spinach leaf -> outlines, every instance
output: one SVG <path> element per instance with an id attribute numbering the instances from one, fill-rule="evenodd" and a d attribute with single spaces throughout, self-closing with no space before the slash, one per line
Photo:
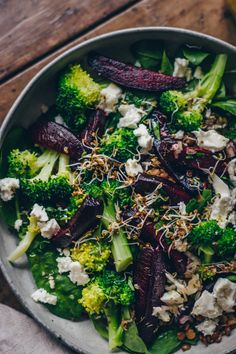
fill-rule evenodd
<path id="1" fill-rule="evenodd" d="M 124 338 L 123 343 L 126 349 L 130 350 L 131 352 L 136 353 L 149 354 L 149 353 L 145 344 L 141 338 L 138 333 L 137 327 L 134 321 L 132 321 L 128 323 L 128 327 L 124 334 Z"/>
<path id="2" fill-rule="evenodd" d="M 183 50 L 184 57 L 192 64 L 196 66 L 201 64 L 210 54 L 206 52 L 204 52 L 196 48 L 185 47 Z"/>
<path id="3" fill-rule="evenodd" d="M 109 338 L 108 331 L 106 326 L 102 319 L 98 318 L 92 318 L 93 324 L 96 330 L 100 335 L 102 337 L 108 340 Z"/>
<path id="4" fill-rule="evenodd" d="M 161 64 L 160 72 L 167 75 L 172 75 L 173 71 L 173 66 L 168 57 L 165 50 L 163 52 Z"/>
<path id="5" fill-rule="evenodd" d="M 150 349 L 151 354 L 170 354 L 178 350 L 181 346 L 182 342 L 178 340 L 177 336 L 178 330 L 176 329 L 170 329 L 165 332 L 159 335 Z"/>
<path id="6" fill-rule="evenodd" d="M 229 99 L 225 101 L 220 101 L 212 103 L 212 106 L 215 107 L 216 107 L 228 112 L 233 115 L 236 116 L 236 100 L 234 99 Z"/>
<path id="7" fill-rule="evenodd" d="M 163 47 L 161 43 L 154 40 L 142 40 L 137 42 L 131 47 L 131 51 L 137 60 L 140 62 L 141 66 L 147 69 L 150 69 L 157 70 L 159 67 L 162 59 Z"/>
<path id="8" fill-rule="evenodd" d="M 28 252 L 28 257 L 32 273 L 36 284 L 38 288 L 43 288 L 51 294 L 57 296 L 57 305 L 46 305 L 52 313 L 60 317 L 73 320 L 78 320 L 83 312 L 83 307 L 77 302 L 81 297 L 82 288 L 72 283 L 67 274 L 59 274 L 56 259 L 58 254 L 49 241 L 46 240 L 39 236 L 34 241 Z M 51 275 L 55 282 L 55 288 L 51 290 L 49 283 L 49 276 Z"/>

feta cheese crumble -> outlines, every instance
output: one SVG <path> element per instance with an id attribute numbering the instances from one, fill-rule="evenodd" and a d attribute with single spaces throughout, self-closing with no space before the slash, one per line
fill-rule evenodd
<path id="1" fill-rule="evenodd" d="M 206 131 L 199 130 L 197 131 L 193 131 L 193 133 L 196 137 L 198 146 L 206 149 L 209 150 L 214 153 L 215 152 L 223 150 L 226 146 L 229 141 L 229 139 L 220 134 L 214 130 L 210 130 Z"/>
<path id="2" fill-rule="evenodd" d="M 236 186 L 236 158 L 232 159 L 228 164 L 228 171 L 230 180 L 235 188 Z"/>
<path id="3" fill-rule="evenodd" d="M 200 297 L 195 303 L 192 312 L 192 314 L 197 316 L 201 315 L 210 319 L 214 319 L 218 317 L 222 314 L 222 310 L 217 303 L 215 296 L 211 293 L 206 290 L 204 290 Z"/>
<path id="4" fill-rule="evenodd" d="M 234 307 L 236 304 L 236 284 L 225 278 L 219 278 L 215 284 L 213 289 L 213 293 L 219 306 L 226 312 L 232 312 L 234 311 Z"/>
<path id="5" fill-rule="evenodd" d="M 54 119 L 54 121 L 58 124 L 65 126 L 63 127 L 68 127 L 61 115 L 57 115 Z"/>
<path id="6" fill-rule="evenodd" d="M 176 291 L 174 290 L 172 290 L 165 293 L 164 294 L 161 298 L 160 300 L 166 304 L 169 305 L 179 305 L 183 303 L 184 301 L 183 297 Z"/>
<path id="7" fill-rule="evenodd" d="M 153 145 L 153 139 L 149 133 L 147 128 L 144 124 L 140 124 L 138 128 L 134 130 L 134 134 L 138 139 L 138 143 L 141 148 L 143 153 L 147 152 L 151 150 Z"/>
<path id="8" fill-rule="evenodd" d="M 190 67 L 189 66 L 189 62 L 187 59 L 181 58 L 176 58 L 174 63 L 174 67 L 173 76 L 175 77 L 186 78 L 187 81 L 190 81 L 192 78 L 192 71 Z"/>
<path id="9" fill-rule="evenodd" d="M 232 211 L 233 207 L 233 199 L 232 199 L 230 190 L 227 184 L 222 181 L 216 174 L 214 174 L 212 180 L 213 187 L 216 194 L 218 194 L 212 206 L 211 205 L 211 210 L 210 219 L 212 220 L 216 220 L 220 227 L 224 228 L 226 227 L 228 223 L 228 219 L 227 218 L 230 212 Z"/>
<path id="10" fill-rule="evenodd" d="M 50 239 L 54 235 L 60 230 L 60 226 L 59 225 L 55 219 L 51 219 L 45 223 L 43 223 L 41 228 L 40 229 L 41 235 L 45 238 Z M 39 225 L 41 226 L 40 223 Z"/>
<path id="11" fill-rule="evenodd" d="M 19 179 L 6 177 L 7 178 L 0 179 L 0 198 L 4 201 L 6 202 L 11 200 L 13 198 L 14 194 L 19 187 L 20 187 L 20 183 Z"/>
<path id="12" fill-rule="evenodd" d="M 57 296 L 51 294 L 46 291 L 45 289 L 41 288 L 39 289 L 37 289 L 31 296 L 31 297 L 35 302 L 48 303 L 46 304 L 56 305 L 57 301 Z"/>
<path id="13" fill-rule="evenodd" d="M 137 176 L 138 174 L 143 172 L 143 168 L 142 167 L 138 162 L 136 159 L 128 159 L 125 164 L 125 169 L 128 176 L 133 177 Z"/>
<path id="14" fill-rule="evenodd" d="M 58 264 L 58 270 L 60 274 L 64 273 L 69 272 L 69 277 L 72 282 L 78 285 L 83 285 L 87 284 L 89 280 L 89 276 L 88 275 L 84 270 L 81 264 L 77 261 L 74 262 L 69 256 L 65 256 L 67 257 L 58 257 L 56 260 Z"/>
<path id="15" fill-rule="evenodd" d="M 19 231 L 23 223 L 23 220 L 21 219 L 17 219 L 14 224 L 15 231 L 16 229 L 19 233 Z"/>
<path id="16" fill-rule="evenodd" d="M 39 222 L 45 222 L 49 220 L 48 216 L 44 207 L 37 204 L 34 204 L 31 212 L 30 215 L 35 217 L 38 221 Z"/>
<path id="17" fill-rule="evenodd" d="M 137 128 L 137 125 L 140 121 L 144 113 L 141 109 L 137 108 L 134 104 L 129 105 L 127 104 L 121 104 L 118 109 L 122 116 L 119 121 L 118 126 L 118 128 L 129 128 L 133 129 Z"/>
<path id="18" fill-rule="evenodd" d="M 201 332 L 204 336 L 211 335 L 214 333 L 214 332 L 218 323 L 218 321 L 216 320 L 210 320 L 208 319 L 197 325 L 196 326 L 196 327 L 200 333 Z"/>
<path id="19" fill-rule="evenodd" d="M 168 311 L 169 308 L 166 306 L 162 306 L 160 307 L 153 307 L 153 310 L 152 315 L 156 317 L 157 317 L 164 322 L 169 322 L 171 318 L 170 313 Z"/>
<path id="20" fill-rule="evenodd" d="M 120 87 L 119 87 L 113 83 L 111 83 L 105 88 L 101 90 L 101 100 L 98 106 L 98 107 L 102 109 L 107 113 L 109 113 L 114 112 L 117 104 L 122 95 L 122 91 Z"/>

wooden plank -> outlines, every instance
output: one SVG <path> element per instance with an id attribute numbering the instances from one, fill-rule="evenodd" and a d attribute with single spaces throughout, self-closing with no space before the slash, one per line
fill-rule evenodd
<path id="1" fill-rule="evenodd" d="M 33 1 L 27 0 L 23 1 L 11 0 L 0 2 L 1 9 L 0 18 L 0 80 L 19 69 L 19 68 L 74 38 L 83 32 L 103 21 L 126 6 L 132 4 L 135 0 L 79 0 L 56 0 L 52 1 L 46 0 Z"/>
<path id="2" fill-rule="evenodd" d="M 140 3 L 132 7 L 121 14 L 101 25 L 94 30 L 83 36 L 71 42 L 65 46 L 18 75 L 1 86 L 0 105 L 0 122 L 3 121 L 4 117 L 17 96 L 29 80 L 45 65 L 61 53 L 75 45 L 91 37 L 114 30 L 131 27 L 144 26 L 174 26 L 187 28 L 210 34 L 236 45 L 236 23 L 228 15 L 225 10 L 224 4 L 224 0 L 206 0 L 171 0 L 167 1 L 153 0 L 145 0 Z M 172 9 L 175 9 L 174 15 Z"/>
<path id="3" fill-rule="evenodd" d="M 4 84 L 0 86 L 1 93 L 0 98 L 0 122 L 3 120 L 6 113 L 15 99 L 26 84 L 43 66 L 67 49 L 87 39 L 106 32 L 123 28 L 142 26 L 172 26 L 183 27 L 195 30 L 216 36 L 229 42 L 236 45 L 236 25 L 233 21 L 227 14 L 224 7 L 224 0 L 184 0 L 170 0 L 166 1 L 158 0 L 144 0 L 140 3 L 132 7 L 116 17 L 93 30 L 87 34 L 73 41 L 66 46 L 58 50 L 46 58 L 40 61 Z M 15 298 L 8 285 L 4 282 L 4 292 L 0 297 L 0 302 L 3 301 L 10 306 L 14 305 L 19 307 L 21 306 L 15 303 Z M 0 273 L 0 284 L 2 284 L 2 278 Z"/>

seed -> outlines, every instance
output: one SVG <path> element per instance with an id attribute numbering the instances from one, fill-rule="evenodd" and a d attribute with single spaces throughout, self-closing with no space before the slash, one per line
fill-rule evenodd
<path id="1" fill-rule="evenodd" d="M 186 332 L 186 337 L 190 340 L 191 340 L 195 339 L 196 335 L 195 331 L 193 329 L 189 328 Z"/>
<path id="2" fill-rule="evenodd" d="M 185 339 L 185 333 L 183 332 L 178 332 L 177 334 L 177 338 L 181 341 Z"/>
<path id="3" fill-rule="evenodd" d="M 231 332 L 231 328 L 229 327 L 225 327 L 224 332 L 225 330 L 225 335 L 228 336 L 230 336 Z"/>
<path id="4" fill-rule="evenodd" d="M 231 326 L 236 325 L 236 319 L 230 319 L 227 321 L 227 325 Z"/>
<path id="5" fill-rule="evenodd" d="M 186 351 L 190 349 L 191 349 L 191 345 L 187 344 L 183 344 L 185 345 L 182 345 L 181 349 L 184 351 Z"/>

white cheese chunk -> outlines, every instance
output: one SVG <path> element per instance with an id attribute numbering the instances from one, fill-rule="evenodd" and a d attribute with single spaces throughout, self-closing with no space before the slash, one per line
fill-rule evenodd
<path id="1" fill-rule="evenodd" d="M 116 110 L 116 106 L 118 102 L 122 95 L 122 91 L 120 87 L 119 87 L 113 83 L 112 83 L 108 85 L 108 86 L 101 90 L 101 100 L 98 106 L 99 108 L 103 109 L 106 113 L 110 113 L 115 111 Z"/>
<path id="2" fill-rule="evenodd" d="M 137 108 L 134 104 L 127 105 L 129 104 L 121 104 L 118 109 L 122 116 L 119 121 L 118 126 L 118 128 L 129 128 L 133 129 L 137 128 L 137 125 L 140 121 L 144 113 L 141 109 Z"/>
<path id="3" fill-rule="evenodd" d="M 174 290 L 172 290 L 167 292 L 161 297 L 161 301 L 167 304 L 168 305 L 178 305 L 183 303 L 184 301 L 183 297 L 176 291 Z"/>
<path id="4" fill-rule="evenodd" d="M 67 272 L 71 271 L 70 270 L 70 266 L 72 261 L 70 257 L 68 256 L 64 256 L 66 257 L 59 257 L 56 259 L 59 273 L 61 274 Z"/>
<path id="5" fill-rule="evenodd" d="M 50 288 L 53 289 L 55 289 L 55 281 L 53 275 L 51 275 L 53 274 L 49 275 L 48 279 Z"/>
<path id="6" fill-rule="evenodd" d="M 206 131 L 199 130 L 197 131 L 193 131 L 194 134 L 197 138 L 197 142 L 198 146 L 214 152 L 220 151 L 224 149 L 229 141 L 229 139 L 228 139 L 214 130 L 210 130 Z"/>
<path id="7" fill-rule="evenodd" d="M 147 152 L 151 150 L 153 145 L 153 139 L 149 133 L 147 128 L 144 124 L 140 124 L 138 128 L 134 130 L 134 134 L 138 139 L 138 143 L 141 148 L 143 153 Z"/>
<path id="8" fill-rule="evenodd" d="M 77 261 L 70 263 L 70 272 L 69 277 L 72 282 L 78 285 L 84 285 L 88 283 L 89 282 L 89 278 L 88 274 L 84 271 L 82 265 Z"/>
<path id="9" fill-rule="evenodd" d="M 192 78 L 192 71 L 190 67 L 189 66 L 189 62 L 187 59 L 181 58 L 176 58 L 174 64 L 174 69 L 173 76 L 182 78 L 186 78 L 187 81 L 190 81 Z"/>
<path id="10" fill-rule="evenodd" d="M 31 296 L 34 301 L 37 302 L 45 303 L 53 305 L 56 305 L 57 301 L 57 296 L 50 294 L 45 290 L 46 289 L 41 288 L 37 290 L 31 295 Z"/>
<path id="11" fill-rule="evenodd" d="M 214 333 L 214 332 L 218 323 L 218 320 L 211 320 L 207 319 L 198 325 L 196 325 L 196 327 L 200 333 L 201 332 L 204 336 L 211 335 Z"/>
<path id="12" fill-rule="evenodd" d="M 18 188 L 19 190 L 20 184 L 19 179 L 6 177 L 8 178 L 6 178 L 0 179 L 0 198 L 4 201 L 6 202 L 11 200 L 14 196 L 14 192 L 15 193 Z"/>
<path id="13" fill-rule="evenodd" d="M 212 220 L 216 220 L 218 223 L 220 227 L 224 228 L 226 227 L 228 223 L 228 219 L 227 218 L 230 212 L 232 211 L 233 207 L 233 202 L 231 194 L 228 185 L 221 180 L 216 174 L 214 174 L 212 179 L 213 187 L 214 189 L 216 194 L 218 194 L 212 206 L 211 205 L 211 210 L 210 219 Z"/>
<path id="14" fill-rule="evenodd" d="M 16 229 L 19 233 L 19 231 L 23 223 L 23 220 L 21 219 L 17 219 L 14 224 L 15 231 Z"/>
<path id="15" fill-rule="evenodd" d="M 50 239 L 54 235 L 60 230 L 60 226 L 59 225 L 55 219 L 51 219 L 45 223 L 39 224 L 41 226 L 40 229 L 41 235 L 45 238 Z"/>
<path id="16" fill-rule="evenodd" d="M 64 120 L 62 116 L 61 115 L 57 115 L 54 119 L 54 120 L 56 123 L 64 126 L 67 127 L 67 125 Z"/>
<path id="17" fill-rule="evenodd" d="M 199 80 L 204 76 L 204 74 L 201 67 L 199 66 L 197 66 L 193 74 L 193 78 L 195 78 Z"/>
<path id="18" fill-rule="evenodd" d="M 128 176 L 133 177 L 137 176 L 138 174 L 143 172 L 143 168 L 142 167 L 138 162 L 137 160 L 133 159 L 128 159 L 125 164 L 125 169 Z"/>
<path id="19" fill-rule="evenodd" d="M 153 310 L 152 315 L 158 318 L 164 322 L 169 322 L 171 318 L 170 313 L 168 311 L 168 307 L 166 306 L 163 306 L 159 307 L 153 307 Z"/>
<path id="20" fill-rule="evenodd" d="M 230 181 L 232 182 L 233 186 L 235 186 L 236 188 L 236 158 L 232 159 L 228 164 L 228 167 L 227 167 L 229 175 Z"/>
<path id="21" fill-rule="evenodd" d="M 222 314 L 222 310 L 217 303 L 214 295 L 206 290 L 204 290 L 200 297 L 195 303 L 192 312 L 192 314 L 197 316 L 199 315 L 212 319 L 214 319 L 218 317 Z"/>
<path id="22" fill-rule="evenodd" d="M 219 278 L 215 284 L 213 290 L 213 294 L 215 295 L 218 305 L 226 312 L 232 312 L 234 311 L 234 307 L 236 304 L 236 284 L 225 278 Z"/>
<path id="23" fill-rule="evenodd" d="M 45 222 L 49 220 L 48 216 L 44 207 L 37 204 L 34 204 L 34 205 L 30 214 L 30 215 L 35 217 L 38 221 L 39 222 Z"/>

